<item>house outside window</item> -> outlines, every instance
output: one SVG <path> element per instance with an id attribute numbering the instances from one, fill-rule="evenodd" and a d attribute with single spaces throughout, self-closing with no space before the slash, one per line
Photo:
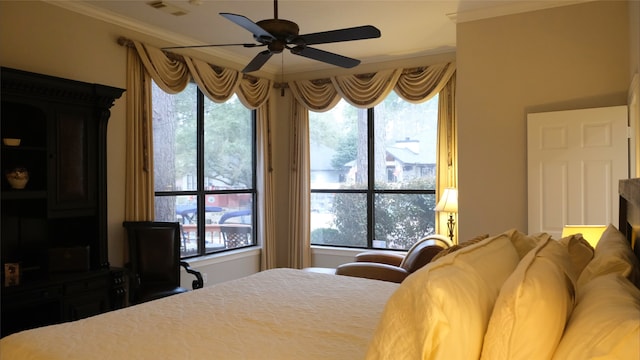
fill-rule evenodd
<path id="1" fill-rule="evenodd" d="M 402 99 L 393 92 L 382 102 L 373 109 L 357 109 L 343 100 L 332 109 L 324 113 L 309 112 L 311 201 L 311 244 L 318 245 L 366 248 L 407 249 L 419 239 L 435 232 L 435 190 L 438 100 L 437 96 L 422 104 L 412 104 Z"/>
<path id="2" fill-rule="evenodd" d="M 190 83 L 185 90 L 177 94 L 167 94 L 153 83 L 153 139 L 155 210 L 155 221 L 178 221 L 181 225 L 181 257 L 186 258 L 255 245 L 256 187 L 255 111 L 246 108 L 235 95 L 225 103 L 219 104 L 207 99 L 194 83 Z"/>

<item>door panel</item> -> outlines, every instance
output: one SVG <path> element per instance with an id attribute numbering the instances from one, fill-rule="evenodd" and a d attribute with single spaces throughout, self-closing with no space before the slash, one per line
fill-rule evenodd
<path id="1" fill-rule="evenodd" d="M 545 232 L 559 238 L 564 225 L 571 224 L 595 225 L 602 224 L 617 223 L 618 213 L 617 180 L 626 178 L 628 173 L 627 106 L 611 107 L 528 114 L 528 194 L 529 202 L 528 233 Z"/>

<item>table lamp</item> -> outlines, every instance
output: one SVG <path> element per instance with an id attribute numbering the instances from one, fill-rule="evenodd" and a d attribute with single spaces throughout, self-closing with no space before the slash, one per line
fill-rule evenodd
<path id="1" fill-rule="evenodd" d="M 458 209 L 458 194 L 457 189 L 453 188 L 445 188 L 440 200 L 436 206 L 434 210 L 440 212 L 448 212 L 449 214 L 448 224 L 449 237 L 452 243 L 456 244 L 453 240 L 454 235 L 454 231 L 455 221 L 453 217 L 453 213 L 457 213 Z"/>

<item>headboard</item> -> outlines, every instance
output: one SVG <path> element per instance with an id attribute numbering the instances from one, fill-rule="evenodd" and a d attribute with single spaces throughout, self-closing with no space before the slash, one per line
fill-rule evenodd
<path id="1" fill-rule="evenodd" d="M 633 248 L 635 254 L 640 260 L 640 178 L 636 178 L 632 179 L 619 180 L 619 229 L 626 237 Z"/>

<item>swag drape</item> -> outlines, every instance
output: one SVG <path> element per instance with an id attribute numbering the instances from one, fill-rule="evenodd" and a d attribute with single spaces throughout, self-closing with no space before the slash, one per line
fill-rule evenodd
<path id="1" fill-rule="evenodd" d="M 311 266 L 309 203 L 310 183 L 308 175 L 310 170 L 309 156 L 308 111 L 327 111 L 337 104 L 342 97 L 352 105 L 359 108 L 370 108 L 380 103 L 393 89 L 405 100 L 414 103 L 425 102 L 440 92 L 439 103 L 437 157 L 438 167 L 436 185 L 436 199 L 438 199 L 444 188 L 457 185 L 457 170 L 455 93 L 455 63 L 451 62 L 417 68 L 385 70 L 370 74 L 337 76 L 326 79 L 295 81 L 288 83 L 294 97 L 292 109 L 292 151 L 294 158 L 289 183 L 291 192 L 289 222 L 294 225 L 290 226 L 289 266 L 299 268 Z M 447 224 L 440 219 L 441 215 L 436 213 L 436 231 L 440 232 L 439 228 Z"/>
<path id="2" fill-rule="evenodd" d="M 178 59 L 169 57 L 161 50 L 136 41 L 129 41 L 121 39 L 120 42 L 128 46 L 127 61 L 127 110 L 126 143 L 125 204 L 125 220 L 136 221 L 154 219 L 154 198 L 151 85 L 151 78 L 165 92 L 173 94 L 182 91 L 192 78 L 204 94 L 214 102 L 221 103 L 227 100 L 235 93 L 246 107 L 257 110 L 258 194 L 258 205 L 262 210 L 258 219 L 259 228 L 262 232 L 263 245 L 261 264 L 262 269 L 275 268 L 275 232 L 273 218 L 273 182 L 271 170 L 270 127 L 271 115 L 268 101 L 273 84 L 270 80 L 255 78 L 245 78 L 237 71 L 215 67 L 201 60 L 185 57 Z"/>

